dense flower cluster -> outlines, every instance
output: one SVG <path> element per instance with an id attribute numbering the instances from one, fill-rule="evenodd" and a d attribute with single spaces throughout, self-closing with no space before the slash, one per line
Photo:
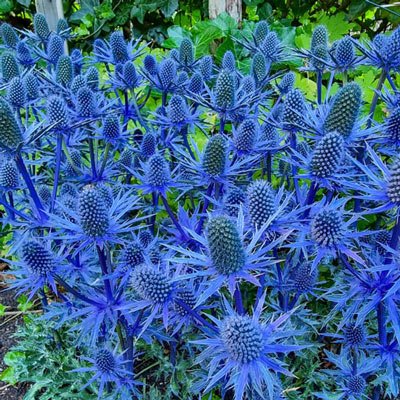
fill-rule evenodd
<path id="1" fill-rule="evenodd" d="M 273 399 L 306 397 L 297 381 L 302 364 L 317 354 L 313 399 L 391 399 L 400 397 L 400 274 L 398 248 L 400 229 L 400 166 L 398 147 L 400 140 L 400 112 L 397 87 L 392 76 L 400 67 L 400 30 L 378 36 L 370 43 L 361 43 L 348 36 L 332 44 L 326 26 L 319 26 L 313 31 L 310 49 L 290 50 L 267 22 L 261 21 L 234 42 L 252 60 L 241 64 L 233 51 L 227 51 L 219 63 L 208 55 L 199 58 L 194 43 L 188 38 L 158 61 L 141 40 L 126 40 L 121 30 L 111 33 L 108 40 L 96 39 L 89 56 L 64 45 L 71 37 L 66 21 L 60 21 L 57 31 L 52 33 L 43 15 L 36 14 L 32 31 L 18 32 L 6 23 L 1 24 L 0 171 L 1 223 L 12 231 L 8 258 L 14 278 L 9 282 L 18 292 L 41 298 L 45 317 L 73 327 L 82 357 L 79 371 L 92 374 L 86 385 L 97 388 L 97 398 L 122 399 L 142 398 L 147 383 L 137 360 L 148 355 L 135 349 L 159 340 L 174 366 L 178 350 L 190 361 L 191 398 Z M 351 80 L 351 71 L 361 64 L 373 66 L 382 77 L 364 116 L 365 96 L 359 84 Z M 297 74 L 304 70 L 316 75 L 317 99 L 308 98 L 295 84 Z M 305 67 L 285 73 L 277 68 L 293 57 L 303 57 Z M 386 102 L 384 122 L 373 119 L 378 102 Z"/>

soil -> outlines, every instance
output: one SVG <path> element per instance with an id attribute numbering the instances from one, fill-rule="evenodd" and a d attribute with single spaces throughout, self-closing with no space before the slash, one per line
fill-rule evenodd
<path id="1" fill-rule="evenodd" d="M 13 336 L 22 320 L 21 316 L 14 316 L 6 315 L 0 318 L 0 373 L 7 368 L 3 361 L 5 355 L 16 342 L 15 338 Z M 26 390 L 26 385 L 21 385 L 11 386 L 0 380 L 0 400 L 22 400 Z M 7 306 L 7 312 L 12 311 L 18 311 L 17 306 L 17 302 L 15 296 L 15 292 L 7 290 L 4 290 L 5 288 L 1 281 L 1 267 L 0 270 L 0 304 Z"/>

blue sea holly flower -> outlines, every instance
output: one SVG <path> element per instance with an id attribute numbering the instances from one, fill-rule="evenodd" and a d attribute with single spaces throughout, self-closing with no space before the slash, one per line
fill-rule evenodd
<path id="1" fill-rule="evenodd" d="M 197 358 L 197 362 L 203 365 L 207 365 L 207 375 L 202 383 L 205 394 L 221 383 L 224 388 L 233 388 L 235 400 L 242 400 L 246 391 L 252 387 L 261 397 L 265 386 L 271 399 L 275 396 L 276 390 L 280 385 L 278 374 L 292 376 L 278 356 L 293 351 L 299 351 L 305 347 L 300 345 L 288 344 L 286 338 L 293 337 L 295 332 L 288 330 L 284 330 L 285 323 L 291 314 L 284 314 L 278 318 L 267 323 L 259 321 L 265 299 L 265 293 L 258 303 L 252 315 L 238 315 L 225 300 L 226 316 L 220 320 L 213 318 L 218 330 L 206 338 L 192 341 L 192 343 L 205 348 Z"/>
<path id="2" fill-rule="evenodd" d="M 14 28 L 9 24 L 5 22 L 3 22 L 0 27 L 0 35 L 5 46 L 9 47 L 10 48 L 15 49 L 18 44 L 20 40 Z"/>

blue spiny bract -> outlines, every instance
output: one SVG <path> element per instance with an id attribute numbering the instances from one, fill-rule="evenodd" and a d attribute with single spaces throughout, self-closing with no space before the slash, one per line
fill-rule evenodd
<path id="1" fill-rule="evenodd" d="M 314 175 L 321 178 L 325 178 L 332 175 L 336 172 L 342 161 L 345 149 L 345 145 L 343 137 L 339 133 L 333 132 L 324 136 L 317 144 L 311 158 L 310 167 L 311 170 Z"/>
<path id="2" fill-rule="evenodd" d="M 79 210 L 80 224 L 84 233 L 91 238 L 98 238 L 105 235 L 109 227 L 109 215 L 104 201 L 98 190 L 93 186 L 86 186 L 81 192 L 79 196 Z"/>
<path id="3" fill-rule="evenodd" d="M 204 152 L 202 164 L 204 172 L 211 177 L 217 177 L 223 175 L 225 171 L 227 159 L 227 145 L 226 141 L 223 136 L 219 135 L 215 135 L 209 139 Z"/>
<path id="4" fill-rule="evenodd" d="M 217 216 L 212 218 L 208 221 L 207 228 L 207 240 L 213 267 L 222 275 L 228 275 L 236 273 L 242 270 L 246 261 L 246 254 L 236 226 L 234 224 L 227 216 Z"/>
<path id="5" fill-rule="evenodd" d="M 271 223 L 271 219 L 276 211 L 275 194 L 270 183 L 266 181 L 261 180 L 257 180 L 250 184 L 247 190 L 247 195 L 248 209 L 251 221 L 254 227 L 261 229 L 269 220 Z"/>
<path id="6" fill-rule="evenodd" d="M 324 124 L 324 129 L 325 133 L 333 132 L 337 132 L 341 134 L 346 138 L 351 134 L 360 111 L 361 103 L 361 89 L 357 83 L 352 82 L 343 86 L 335 96 L 332 104 Z"/>

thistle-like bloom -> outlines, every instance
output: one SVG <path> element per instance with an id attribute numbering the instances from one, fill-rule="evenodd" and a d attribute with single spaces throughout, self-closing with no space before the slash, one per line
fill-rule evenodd
<path id="1" fill-rule="evenodd" d="M 9 150 L 14 151 L 23 141 L 22 132 L 17 122 L 13 112 L 7 103 L 3 98 L 0 98 L 0 124 L 2 133 L 0 140 L 0 146 Z"/>
<path id="2" fill-rule="evenodd" d="M 26 42 L 22 41 L 21 41 L 17 43 L 16 52 L 16 56 L 18 61 L 21 65 L 26 67 L 30 67 L 36 63 L 37 59 L 32 56 L 31 48 L 30 48 Z"/>
<path id="3" fill-rule="evenodd" d="M 296 131 L 302 128 L 304 122 L 305 110 L 306 110 L 304 97 L 300 90 L 296 89 L 291 89 L 287 94 L 284 102 L 284 106 L 282 118 L 282 124 L 283 129 L 291 131 Z"/>
<path id="4" fill-rule="evenodd" d="M 3 162 L 0 166 L 0 188 L 5 191 L 14 190 L 18 188 L 19 182 L 19 175 L 18 171 L 14 162 L 10 160 Z"/>
<path id="5" fill-rule="evenodd" d="M 2 78 L 3 82 L 8 82 L 12 80 L 14 78 L 19 76 L 19 69 L 17 61 L 12 53 L 8 52 L 4 52 L 1 56 L 0 63 Z"/>
<path id="6" fill-rule="evenodd" d="M 5 46 L 15 49 L 17 45 L 19 42 L 19 38 L 16 32 L 12 26 L 10 24 L 3 22 L 0 27 L 0 35 Z"/>
<path id="7" fill-rule="evenodd" d="M 244 393 L 251 387 L 262 397 L 264 386 L 267 388 L 270 398 L 274 398 L 276 388 L 280 386 L 277 374 L 280 373 L 289 376 L 293 376 L 285 367 L 284 363 L 276 355 L 302 350 L 306 346 L 287 344 L 286 338 L 293 337 L 295 332 L 283 329 L 290 314 L 285 314 L 274 320 L 264 324 L 260 319 L 266 295 L 263 295 L 257 305 L 252 316 L 246 315 L 238 315 L 225 300 L 226 316 L 221 320 L 213 319 L 217 326 L 218 331 L 208 338 L 193 341 L 193 343 L 205 348 L 197 359 L 198 363 L 208 362 L 207 367 L 207 376 L 199 386 L 205 387 L 204 392 L 208 392 L 222 382 L 223 388 L 234 388 L 234 400 L 240 400 L 244 398 Z"/>
<path id="8" fill-rule="evenodd" d="M 65 87 L 70 87 L 71 84 L 73 79 L 73 67 L 71 57 L 67 56 L 60 56 L 57 62 L 56 69 L 56 79 L 57 83 L 58 83 Z"/>
<path id="9" fill-rule="evenodd" d="M 44 15 L 40 13 L 36 13 L 34 16 L 33 21 L 34 32 L 41 41 L 46 42 L 50 34 L 50 29 L 47 22 L 45 15 Z"/>
<path id="10" fill-rule="evenodd" d="M 14 77 L 9 83 L 7 90 L 7 99 L 12 106 L 16 109 L 23 108 L 26 102 L 26 89 L 24 81 L 19 77 Z"/>
<path id="11" fill-rule="evenodd" d="M 335 64 L 337 69 L 340 71 L 348 71 L 348 70 L 356 67 L 360 62 L 358 58 L 355 53 L 355 48 L 352 40 L 349 36 L 345 36 L 345 37 L 338 41 L 335 47 L 333 54 L 331 52 L 331 57 Z"/>

